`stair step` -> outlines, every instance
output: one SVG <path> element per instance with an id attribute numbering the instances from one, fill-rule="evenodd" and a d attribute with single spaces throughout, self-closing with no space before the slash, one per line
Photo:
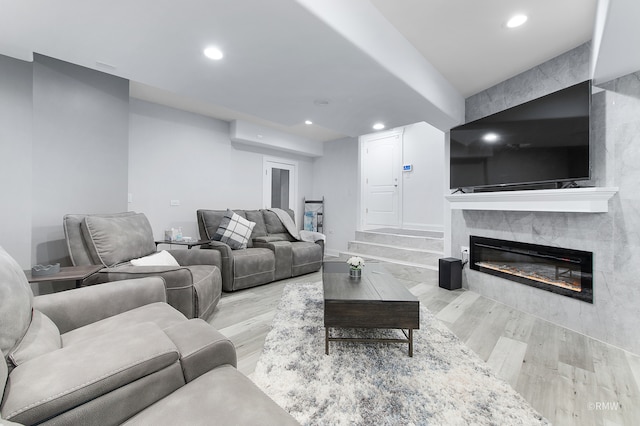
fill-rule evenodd
<path id="1" fill-rule="evenodd" d="M 356 231 L 356 241 L 361 242 L 374 243 L 406 248 L 430 250 L 434 251 L 443 252 L 444 250 L 444 242 L 443 238 L 395 234 L 385 232 L 367 231 Z"/>
<path id="2" fill-rule="evenodd" d="M 399 235 L 419 237 L 439 238 L 442 239 L 444 238 L 444 231 L 421 230 L 398 228 L 377 228 L 375 229 L 369 229 L 365 232 L 371 232 L 378 233 Z"/>
<path id="3" fill-rule="evenodd" d="M 391 245 L 356 241 L 352 241 L 348 243 L 348 252 L 361 254 L 364 257 L 370 257 L 383 258 L 386 260 L 400 262 L 407 262 L 416 265 L 421 265 L 437 267 L 439 259 L 443 257 L 443 252 L 436 250 L 420 249 L 399 247 Z"/>
<path id="4" fill-rule="evenodd" d="M 385 262 L 407 266 L 434 271 L 438 271 L 438 267 L 436 266 L 426 264 L 414 263 L 409 261 L 405 261 L 396 259 L 386 258 L 381 256 L 371 255 L 359 253 L 348 251 L 344 252 L 340 252 L 339 255 L 347 257 L 354 256 L 359 256 L 365 259 L 371 259 Z"/>

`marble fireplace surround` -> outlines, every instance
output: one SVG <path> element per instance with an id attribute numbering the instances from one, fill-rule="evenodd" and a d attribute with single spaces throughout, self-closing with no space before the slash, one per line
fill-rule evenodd
<path id="1" fill-rule="evenodd" d="M 515 208 L 507 199 L 506 206 L 493 205 L 495 209 L 481 209 L 455 208 L 451 199 L 451 253 L 457 258 L 461 247 L 468 246 L 470 235 L 588 251 L 593 252 L 593 304 L 557 295 L 534 287 L 519 285 L 502 278 L 463 268 L 463 286 L 484 296 L 546 320 L 640 355 L 640 328 L 636 325 L 640 314 L 640 263 L 637 258 L 640 251 L 640 166 L 640 71 L 596 86 L 592 96 L 592 130 L 591 134 L 592 186 L 617 189 L 606 202 L 606 209 L 568 211 L 559 210 L 536 211 Z M 589 79 L 590 44 L 585 44 L 467 99 L 466 104 L 467 122 Z"/>

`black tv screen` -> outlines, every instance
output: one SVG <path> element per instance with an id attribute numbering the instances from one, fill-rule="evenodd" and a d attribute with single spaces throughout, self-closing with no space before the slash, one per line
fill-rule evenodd
<path id="1" fill-rule="evenodd" d="M 516 185 L 587 180 L 590 176 L 590 159 L 589 155 L 590 125 L 591 81 L 586 81 L 452 129 L 450 133 L 450 188 L 506 187 Z"/>

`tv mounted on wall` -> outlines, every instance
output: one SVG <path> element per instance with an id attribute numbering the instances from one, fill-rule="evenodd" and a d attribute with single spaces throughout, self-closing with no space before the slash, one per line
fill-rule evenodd
<path id="1" fill-rule="evenodd" d="M 590 179 L 590 127 L 591 81 L 589 80 L 466 124 L 450 129 L 450 189 L 493 190 L 536 187 L 536 184 L 560 184 Z"/>

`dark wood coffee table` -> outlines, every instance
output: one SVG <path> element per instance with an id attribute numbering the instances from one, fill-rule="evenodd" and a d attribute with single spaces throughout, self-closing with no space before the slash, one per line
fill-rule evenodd
<path id="1" fill-rule="evenodd" d="M 329 355 L 329 341 L 407 343 L 409 356 L 413 356 L 413 331 L 419 328 L 419 300 L 401 284 L 385 269 L 383 264 L 369 262 L 365 265 L 360 279 L 349 278 L 349 266 L 343 261 L 325 261 L 323 266 L 324 315 L 325 335 L 325 353 Z M 329 328 L 364 328 L 401 329 L 406 339 L 387 339 L 341 338 L 331 336 Z"/>

